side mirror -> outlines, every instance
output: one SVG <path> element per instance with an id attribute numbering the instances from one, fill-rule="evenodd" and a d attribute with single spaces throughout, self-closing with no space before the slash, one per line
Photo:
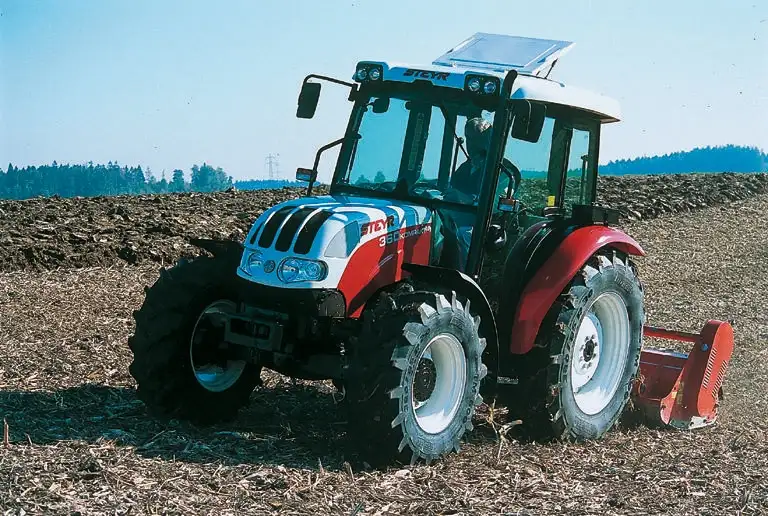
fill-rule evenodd
<path id="1" fill-rule="evenodd" d="M 517 199 L 500 197 L 497 204 L 497 208 L 499 212 L 513 213 L 518 212 L 520 208 L 520 203 Z"/>
<path id="2" fill-rule="evenodd" d="M 511 137 L 524 141 L 534 143 L 538 142 L 541 135 L 546 115 L 546 105 L 538 103 L 532 103 L 526 100 L 518 101 L 515 110 L 515 115 L 511 131 Z"/>
<path id="3" fill-rule="evenodd" d="M 372 109 L 373 113 L 380 114 L 387 112 L 389 108 L 390 104 L 390 98 L 386 97 L 376 98 L 372 104 Z"/>
<path id="4" fill-rule="evenodd" d="M 307 182 L 311 183 L 315 182 L 317 174 L 316 170 L 304 168 L 297 168 L 296 175 L 296 180 L 299 181 Z"/>
<path id="5" fill-rule="evenodd" d="M 298 118 L 311 119 L 314 115 L 318 104 L 321 88 L 321 83 L 304 82 L 298 100 L 298 106 L 296 115 Z"/>

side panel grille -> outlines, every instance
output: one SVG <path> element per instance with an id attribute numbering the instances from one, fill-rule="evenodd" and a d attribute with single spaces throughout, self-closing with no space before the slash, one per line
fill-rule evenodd
<path id="1" fill-rule="evenodd" d="M 717 402 L 718 397 L 718 393 L 723 383 L 725 376 L 729 363 L 728 361 L 722 363 L 722 365 L 719 371 L 714 385 L 712 390 L 712 394 Z"/>
<path id="2" fill-rule="evenodd" d="M 711 351 L 708 359 L 702 384 L 703 388 L 707 388 L 711 379 L 711 376 L 714 365 L 715 359 L 717 355 L 717 348 L 713 347 Z"/>

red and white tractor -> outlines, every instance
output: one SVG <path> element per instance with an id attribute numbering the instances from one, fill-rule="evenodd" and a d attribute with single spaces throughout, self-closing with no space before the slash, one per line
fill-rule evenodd
<path id="1" fill-rule="evenodd" d="M 373 61 L 358 62 L 352 83 L 312 74 L 303 81 L 296 116 L 313 118 L 324 80 L 348 88 L 352 109 L 343 137 L 319 149 L 313 169 L 298 169 L 296 178 L 309 182 L 306 196 L 274 206 L 258 217 L 243 242 L 198 240 L 194 243 L 210 253 L 163 270 L 135 315 L 136 329 L 129 343 L 135 357 L 129 369 L 138 384 L 138 396 L 154 414 L 208 423 L 230 419 L 247 403 L 265 367 L 299 379 L 330 379 L 342 393 L 348 421 L 347 433 L 363 459 L 372 463 L 430 461 L 458 449 L 478 406 L 493 399 L 508 406 L 511 416 L 522 421 L 521 429 L 541 438 L 598 439 L 616 424 L 629 403 L 657 423 L 685 429 L 711 424 L 716 419 L 723 378 L 734 346 L 731 325 L 709 320 L 700 336 L 645 326 L 643 290 L 633 258 L 645 254 L 639 243 L 615 227 L 617 212 L 595 203 L 601 128 L 620 119 L 616 101 L 548 79 L 553 66 L 572 43 L 478 33 L 425 67 Z M 321 153 L 338 145 L 339 153 L 328 195 L 312 195 Z M 643 348 L 644 335 L 692 342 L 689 355 Z"/>

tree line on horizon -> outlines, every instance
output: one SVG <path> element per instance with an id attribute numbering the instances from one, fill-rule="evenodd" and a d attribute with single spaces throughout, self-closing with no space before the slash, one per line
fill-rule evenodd
<path id="1" fill-rule="evenodd" d="M 214 167 L 206 163 L 191 166 L 188 182 L 183 171 L 177 168 L 167 178 L 163 171 L 159 180 L 148 167 L 145 171 L 141 166 L 123 166 L 111 161 L 107 165 L 90 163 L 84 164 L 67 164 L 61 165 L 54 161 L 51 165 L 18 167 L 9 164 L 5 172 L 0 168 L 0 198 L 11 199 L 24 199 L 41 196 L 46 197 L 56 195 L 61 197 L 127 195 L 173 193 L 194 191 L 199 192 L 210 192 L 224 190 L 233 186 L 232 178 L 219 167 Z"/>
<path id="2" fill-rule="evenodd" d="M 111 161 L 107 165 L 90 163 L 60 165 L 54 161 L 51 165 L 19 167 L 9 164 L 6 170 L 0 169 L 0 199 L 24 199 L 33 197 L 57 195 L 63 197 L 151 194 L 189 192 L 211 192 L 225 190 L 233 187 L 244 190 L 279 188 L 304 185 L 294 181 L 284 180 L 255 179 L 235 182 L 219 167 L 214 167 L 206 163 L 192 166 L 188 181 L 184 171 L 176 169 L 167 178 L 164 172 L 157 178 L 148 167 L 145 171 L 141 166 L 123 166 Z M 718 147 L 706 147 L 656 156 L 616 160 L 599 167 L 601 175 L 655 174 L 739 172 L 768 172 L 768 155 L 756 147 L 727 145 Z"/>
<path id="3" fill-rule="evenodd" d="M 619 175 L 636 174 L 640 175 L 661 174 L 697 173 L 726 172 L 768 172 L 768 155 L 756 147 L 731 145 L 713 147 L 709 146 L 667 154 L 648 157 L 644 156 L 628 159 L 615 160 L 599 167 L 599 173 L 603 175 Z"/>

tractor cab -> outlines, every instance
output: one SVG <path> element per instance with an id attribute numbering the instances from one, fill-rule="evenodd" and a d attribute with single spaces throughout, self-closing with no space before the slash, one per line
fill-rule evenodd
<path id="1" fill-rule="evenodd" d="M 478 279 L 484 256 L 507 252 L 525 229 L 547 218 L 583 216 L 584 209 L 574 214 L 574 206 L 589 206 L 594 202 L 601 124 L 619 121 L 619 105 L 611 99 L 553 81 L 548 76 L 560 57 L 573 46 L 571 42 L 477 33 L 425 67 L 375 61 L 362 61 L 356 66 L 349 98 L 354 102 L 344 138 L 334 142 L 342 146 L 331 184 L 331 195 L 374 198 L 429 208 L 435 214 L 431 258 L 432 264 L 457 269 Z M 323 77 L 308 76 L 302 88 L 297 115 L 306 118 L 313 116 L 321 85 L 310 80 Z M 318 171 L 301 169 L 296 177 L 313 182 Z"/>

